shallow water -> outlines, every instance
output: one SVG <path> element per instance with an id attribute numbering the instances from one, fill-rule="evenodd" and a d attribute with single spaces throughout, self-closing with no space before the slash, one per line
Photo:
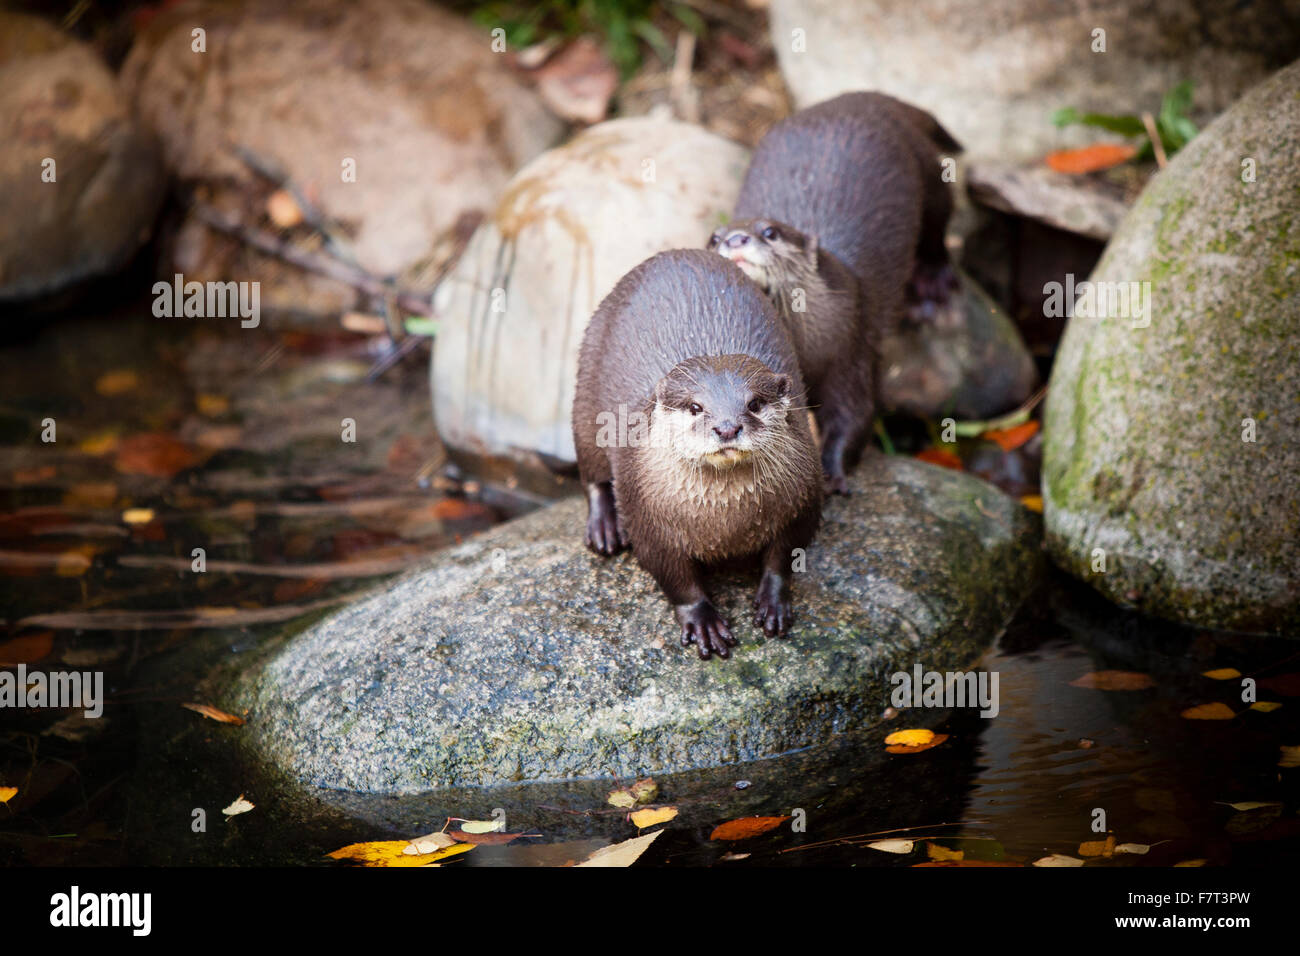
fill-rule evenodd
<path id="1" fill-rule="evenodd" d="M 428 416 L 425 352 L 418 350 L 371 382 L 366 377 L 385 343 L 349 334 L 237 330 L 211 323 L 162 323 L 138 305 L 98 319 L 56 321 L 4 349 L 6 372 L 0 407 L 0 591 L 7 631 L 0 638 L 0 662 L 39 670 L 103 670 L 108 698 L 103 719 L 84 722 L 52 708 L 0 711 L 0 783 L 20 790 L 0 811 L 0 860 L 12 864 L 327 863 L 326 853 L 353 841 L 408 838 L 442 828 L 448 816 L 478 819 L 504 809 L 509 831 L 537 834 L 456 857 L 460 866 L 562 864 L 637 833 L 621 812 L 605 804 L 609 780 L 396 797 L 300 791 L 253 766 L 237 745 L 241 728 L 206 719 L 180 705 L 203 702 L 199 684 L 216 665 L 244 666 L 270 643 L 339 602 L 503 516 L 473 495 L 448 494 L 437 478 L 444 459 Z M 1084 586 L 1057 575 L 1034 595 L 980 666 L 998 675 L 1000 714 L 987 720 L 968 710 L 894 719 L 821 748 L 743 766 L 660 777 L 657 801 L 680 811 L 642 859 L 651 865 L 910 865 L 925 860 L 931 843 L 973 859 L 1023 863 L 1113 834 L 1117 842 L 1152 846 L 1148 854 L 1091 859 L 1088 866 L 1148 866 L 1195 860 L 1245 866 L 1292 862 L 1300 849 L 1297 770 L 1279 768 L 1280 745 L 1300 745 L 1300 647 L 1292 642 L 1185 630 L 1112 608 Z M 715 825 L 745 815 L 787 815 L 796 809 L 807 822 L 732 844 L 708 839 Z M 883 734 L 918 723 L 950 736 L 942 745 L 918 754 L 886 755 Z M 1141 672 L 1152 678 L 1148 689 L 1111 691 L 1071 685 L 1084 674 L 1105 670 Z M 1258 697 L 1285 705 L 1270 713 L 1246 709 L 1238 680 L 1213 680 L 1202 673 L 1228 666 L 1262 681 Z M 866 833 L 917 838 L 912 854 L 895 855 L 868 848 Z M 1232 708 L 1230 720 L 1192 720 L 1181 712 L 1217 700 Z M 257 809 L 226 821 L 219 811 L 242 793 Z M 57 443 L 39 441 L 46 417 L 57 423 Z M 341 441 L 342 419 L 357 422 L 357 441 Z M 207 571 L 192 572 L 193 548 L 204 547 Z M 205 832 L 192 826 L 197 808 L 207 812 Z M 1272 804 L 1241 812 L 1226 803 Z"/>

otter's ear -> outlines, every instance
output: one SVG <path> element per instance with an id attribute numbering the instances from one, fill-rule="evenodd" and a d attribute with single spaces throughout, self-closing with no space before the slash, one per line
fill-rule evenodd
<path id="1" fill-rule="evenodd" d="M 782 374 L 778 374 L 774 376 L 773 383 L 778 399 L 788 398 L 792 388 L 792 381 L 789 375 Z"/>

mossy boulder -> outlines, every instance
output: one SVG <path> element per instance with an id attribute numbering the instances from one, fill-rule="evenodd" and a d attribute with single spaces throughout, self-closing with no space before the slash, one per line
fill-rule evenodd
<path id="1" fill-rule="evenodd" d="M 680 644 L 669 606 L 648 574 L 628 555 L 605 561 L 587 552 L 582 541 L 584 502 L 569 499 L 488 532 L 295 637 L 221 698 L 227 706 L 249 710 L 250 744 L 275 769 L 313 786 L 367 792 L 412 793 L 448 787 L 680 771 L 760 758 L 815 744 L 876 722 L 889 702 L 889 675 L 900 671 L 961 669 L 971 664 L 1003 628 L 1039 570 L 1038 518 L 994 488 L 968 476 L 908 460 L 881 456 L 853 475 L 853 496 L 828 502 L 824 524 L 795 583 L 795 627 L 786 640 L 766 639 L 749 624 L 749 601 L 758 574 L 736 570 L 711 578 L 714 597 L 742 640 L 729 661 L 703 661 Z"/>
<path id="2" fill-rule="evenodd" d="M 1194 139 L 1151 181 L 1115 235 L 1090 279 L 1098 290 L 1105 283 L 1149 282 L 1149 315 L 1119 316 L 1115 310 L 1078 309 L 1069 322 L 1052 375 L 1045 419 L 1044 494 L 1048 548 L 1056 561 L 1117 602 L 1159 616 L 1211 628 L 1300 635 L 1300 276 L 1300 61 L 1263 82 Z"/>

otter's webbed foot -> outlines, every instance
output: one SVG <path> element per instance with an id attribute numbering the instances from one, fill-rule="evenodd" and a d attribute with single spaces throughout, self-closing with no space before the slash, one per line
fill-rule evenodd
<path id="1" fill-rule="evenodd" d="M 677 605 L 674 609 L 676 617 L 682 628 L 682 646 L 695 644 L 701 659 L 706 660 L 713 654 L 725 659 L 729 657 L 730 649 L 738 643 L 725 621 L 710 601 L 706 598 L 690 605 Z"/>
<path id="2" fill-rule="evenodd" d="M 765 571 L 753 599 L 755 611 L 754 620 L 755 626 L 760 628 L 769 636 L 781 637 L 786 634 L 793 619 L 790 601 L 789 587 L 783 576 L 769 571 Z"/>
<path id="3" fill-rule="evenodd" d="M 628 541 L 619 521 L 612 487 L 607 481 L 588 485 L 588 502 L 589 506 L 586 530 L 586 543 L 591 550 L 604 556 L 613 556 L 628 546 Z"/>
<path id="4" fill-rule="evenodd" d="M 844 453 L 842 448 L 828 445 L 823 454 L 822 459 L 824 486 L 827 495 L 839 495 L 848 496 L 850 492 L 847 477 L 845 472 Z"/>

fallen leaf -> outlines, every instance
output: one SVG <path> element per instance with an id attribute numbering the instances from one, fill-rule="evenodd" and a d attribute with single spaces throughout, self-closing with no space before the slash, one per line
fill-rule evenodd
<path id="1" fill-rule="evenodd" d="M 199 462 L 199 457 L 191 447 L 168 434 L 158 433 L 136 434 L 123 440 L 118 448 L 114 466 L 120 473 L 169 478 Z"/>
<path id="2" fill-rule="evenodd" d="M 1116 842 L 1114 836 L 1109 834 L 1105 840 L 1093 841 L 1087 841 L 1080 844 L 1077 853 L 1082 857 L 1111 857 L 1115 851 Z"/>
<path id="3" fill-rule="evenodd" d="M 478 834 L 495 833 L 503 830 L 505 826 L 505 819 L 495 819 L 487 821 L 461 821 L 461 828 L 465 833 Z"/>
<path id="4" fill-rule="evenodd" d="M 758 816 L 741 818 L 724 823 L 715 828 L 710 835 L 709 840 L 734 841 L 750 838 L 769 831 L 780 825 L 791 817 L 787 816 Z"/>
<path id="5" fill-rule="evenodd" d="M 905 839 L 887 839 L 866 844 L 867 847 L 873 849 L 892 854 L 905 855 L 914 851 L 914 841 Z"/>
<path id="6" fill-rule="evenodd" d="M 964 859 L 965 855 L 963 851 L 950 849 L 935 843 L 927 842 L 926 847 L 927 855 L 930 860 L 938 862 L 947 862 L 960 861 Z"/>
<path id="7" fill-rule="evenodd" d="M 52 649 L 54 637 L 54 631 L 45 630 L 17 637 L 0 644 L 0 666 L 14 666 L 38 661 L 49 655 Z"/>
<path id="8" fill-rule="evenodd" d="M 135 371 L 127 369 L 111 371 L 102 375 L 96 380 L 94 388 L 99 395 L 108 397 L 123 394 L 135 390 L 139 384 L 139 378 Z"/>
<path id="9" fill-rule="evenodd" d="M 1214 702 L 1187 708 L 1181 712 L 1180 716 L 1186 719 L 1201 720 L 1226 720 L 1234 718 L 1236 714 L 1231 708 L 1220 702 Z"/>
<path id="10" fill-rule="evenodd" d="M 1181 861 L 1172 865 L 1177 868 L 1192 867 L 1203 867 L 1208 861 L 1203 858 Z"/>
<path id="11" fill-rule="evenodd" d="M 244 794 L 241 795 L 221 812 L 228 817 L 231 817 L 248 812 L 254 809 L 254 804 L 246 800 Z"/>
<path id="12" fill-rule="evenodd" d="M 1079 867 L 1084 865 L 1084 860 L 1066 855 L 1060 854 L 1053 854 L 1036 860 L 1031 865 L 1037 867 Z"/>
<path id="13" fill-rule="evenodd" d="M 1118 854 L 1145 855 L 1150 851 L 1152 845 L 1147 845 L 1132 843 L 1127 843 L 1123 844 L 1119 844 L 1114 847 L 1114 852 Z"/>
<path id="14" fill-rule="evenodd" d="M 1109 691 L 1131 691 L 1148 689 L 1156 685 L 1154 680 L 1146 673 L 1108 670 L 1088 673 L 1070 682 L 1070 686 Z"/>
<path id="15" fill-rule="evenodd" d="M 245 725 L 245 720 L 240 717 L 220 710 L 205 704 L 193 703 L 182 703 L 183 707 L 219 722 L 237 725 Z"/>
<path id="16" fill-rule="evenodd" d="M 1283 768 L 1287 768 L 1300 766 L 1300 746 L 1294 746 L 1280 745 L 1281 756 L 1276 766 Z"/>
<path id="17" fill-rule="evenodd" d="M 915 746 L 931 743 L 935 736 L 934 732 L 928 729 L 907 729 L 894 732 L 888 735 L 884 741 L 886 745 L 900 745 Z"/>
<path id="18" fill-rule="evenodd" d="M 334 859 L 348 859 L 373 867 L 415 867 L 424 866 L 472 850 L 474 845 L 467 843 L 458 843 L 427 854 L 406 854 L 406 848 L 411 845 L 409 840 L 397 840 L 350 844 L 327 855 Z"/>
<path id="19" fill-rule="evenodd" d="M 1280 702 L 1271 702 L 1259 701 L 1251 704 L 1249 709 L 1264 713 L 1270 713 L 1279 709 L 1283 706 Z"/>
<path id="20" fill-rule="evenodd" d="M 1220 668 L 1204 672 L 1202 676 L 1215 680 L 1228 680 L 1241 677 L 1241 672 L 1233 668 Z"/>
<path id="21" fill-rule="evenodd" d="M 960 458 L 954 453 L 948 450 L 936 447 L 932 447 L 915 454 L 915 459 L 932 464 L 951 469 L 961 471 L 964 467 Z"/>
<path id="22" fill-rule="evenodd" d="M 729 852 L 720 857 L 721 861 L 728 862 L 744 860 L 750 857 L 751 853 L 739 853 Z"/>
<path id="23" fill-rule="evenodd" d="M 413 838 L 402 851 L 404 855 L 426 855 L 453 845 L 457 842 L 453 837 L 444 832 L 435 832 L 421 837 Z"/>
<path id="24" fill-rule="evenodd" d="M 123 511 L 121 518 L 124 523 L 130 525 L 140 525 L 147 524 L 153 521 L 155 517 L 155 513 L 153 509 L 145 508 L 131 508 Z"/>
<path id="25" fill-rule="evenodd" d="M 630 816 L 631 823 L 639 829 L 644 829 L 674 819 L 678 814 L 678 808 L 669 806 L 655 809 L 644 809 L 633 812 Z"/>
<path id="26" fill-rule="evenodd" d="M 665 830 L 656 830 L 614 845 L 602 848 L 594 852 L 585 860 L 577 864 L 578 867 L 627 867 L 632 865 Z"/>
<path id="27" fill-rule="evenodd" d="M 1041 495 L 1023 495 L 1019 500 L 1024 507 L 1036 513 L 1043 514 L 1043 500 Z"/>
<path id="28" fill-rule="evenodd" d="M 117 449 L 119 442 L 119 436 L 114 432 L 106 432 L 96 434 L 81 441 L 77 447 L 83 453 L 94 456 L 104 455 Z"/>
<path id="29" fill-rule="evenodd" d="M 55 568 L 55 574 L 59 577 L 78 577 L 84 574 L 91 566 L 96 549 L 92 546 L 83 544 L 62 553 L 58 556 Z"/>
<path id="30" fill-rule="evenodd" d="M 1281 802 L 1271 801 L 1253 801 L 1233 802 L 1215 801 L 1216 803 L 1228 806 L 1238 811 L 1243 812 L 1268 807 L 1281 806 Z"/>
<path id="31" fill-rule="evenodd" d="M 0 786 L 0 803 L 7 803 L 19 792 L 17 787 Z"/>
<path id="32" fill-rule="evenodd" d="M 1032 420 L 1007 429 L 985 431 L 980 437 L 995 442 L 1004 452 L 1010 452 L 1022 446 L 1039 431 L 1040 426 L 1038 421 Z"/>
<path id="33" fill-rule="evenodd" d="M 1048 154 L 1045 161 L 1049 168 L 1057 172 L 1079 175 L 1110 168 L 1127 161 L 1137 154 L 1136 148 L 1126 144 L 1098 143 L 1083 148 L 1057 151 Z"/>
<path id="34" fill-rule="evenodd" d="M 620 788 L 610 792 L 607 797 L 607 802 L 614 806 L 629 809 L 639 803 L 648 803 L 658 794 L 658 784 L 652 778 L 645 778 L 637 781 L 628 787 Z"/>
<path id="35" fill-rule="evenodd" d="M 268 217 L 275 226 L 284 229 L 291 228 L 303 222 L 303 213 L 297 202 L 291 193 L 281 188 L 272 193 L 268 198 L 266 204 L 266 210 Z"/>
<path id="36" fill-rule="evenodd" d="M 887 752 L 891 754 L 913 754 L 923 752 L 941 745 L 950 737 L 946 734 L 935 734 L 929 742 L 920 744 L 894 744 L 886 747 Z"/>

